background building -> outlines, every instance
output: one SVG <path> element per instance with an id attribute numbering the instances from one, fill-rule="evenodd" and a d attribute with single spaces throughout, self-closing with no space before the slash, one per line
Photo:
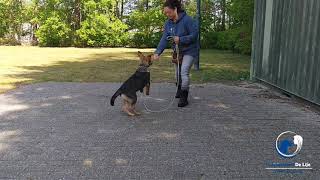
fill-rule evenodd
<path id="1" fill-rule="evenodd" d="M 314 0 L 255 0 L 255 7 L 254 30 L 253 36 L 252 55 L 251 78 L 255 80 L 260 80 L 300 97 L 320 105 L 320 15 L 320 0 Z"/>

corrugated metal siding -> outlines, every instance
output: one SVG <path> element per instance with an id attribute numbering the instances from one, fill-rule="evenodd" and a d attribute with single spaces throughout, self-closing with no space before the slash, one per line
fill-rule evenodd
<path id="1" fill-rule="evenodd" d="M 320 105 L 320 0 L 255 0 L 255 13 L 252 52 L 252 56 L 251 75 L 252 79 L 258 79 L 264 81 L 291 93 L 306 99 Z"/>

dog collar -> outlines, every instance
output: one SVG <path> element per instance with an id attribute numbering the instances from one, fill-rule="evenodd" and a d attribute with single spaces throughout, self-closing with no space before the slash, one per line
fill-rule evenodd
<path id="1" fill-rule="evenodd" d="M 145 64 L 140 64 L 137 70 L 137 71 L 142 72 L 149 72 L 148 69 L 149 66 L 143 65 Z"/>

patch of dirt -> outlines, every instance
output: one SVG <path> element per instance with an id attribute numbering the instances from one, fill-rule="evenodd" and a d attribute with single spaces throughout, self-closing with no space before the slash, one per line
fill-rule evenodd
<path id="1" fill-rule="evenodd" d="M 244 88 L 253 89 L 261 90 L 264 89 L 262 86 L 255 83 L 254 83 L 247 81 L 241 81 L 234 84 L 236 85 L 236 86 Z"/>
<path id="2" fill-rule="evenodd" d="M 259 93 L 253 95 L 253 97 L 257 98 L 270 99 L 276 99 L 283 100 L 287 101 L 291 99 L 290 98 L 279 95 L 274 93 L 267 90 L 262 90 L 264 91 L 260 91 Z"/>
<path id="3" fill-rule="evenodd" d="M 252 95 L 255 98 L 269 99 L 280 100 L 279 103 L 289 103 L 302 110 L 308 112 L 313 112 L 319 115 L 320 115 L 320 107 L 314 104 L 307 101 L 294 96 L 291 97 L 286 95 L 287 94 L 281 95 L 281 94 L 266 90 L 262 91 L 259 92 L 259 93 Z"/>

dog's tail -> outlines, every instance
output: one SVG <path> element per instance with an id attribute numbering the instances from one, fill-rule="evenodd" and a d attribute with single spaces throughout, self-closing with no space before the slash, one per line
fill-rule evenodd
<path id="1" fill-rule="evenodd" d="M 120 89 L 115 92 L 115 93 L 112 97 L 110 101 L 110 105 L 113 106 L 114 106 L 114 103 L 116 99 L 120 94 L 121 96 L 121 92 Z"/>

